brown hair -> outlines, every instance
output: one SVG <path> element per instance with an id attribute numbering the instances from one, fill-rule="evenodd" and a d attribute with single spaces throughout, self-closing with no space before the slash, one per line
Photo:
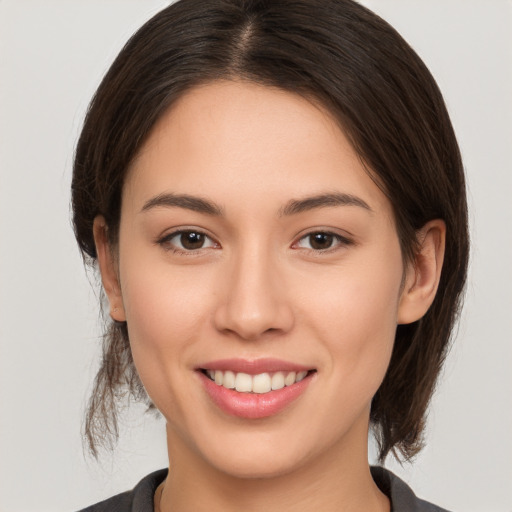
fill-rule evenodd
<path id="1" fill-rule="evenodd" d="M 427 407 L 443 362 L 460 305 L 466 274 L 468 255 L 467 208 L 463 168 L 457 142 L 441 93 L 426 66 L 395 30 L 375 14 L 351 0 L 179 0 L 153 17 L 129 40 L 105 76 L 90 105 L 76 150 L 72 188 L 73 219 L 77 241 L 87 261 L 95 265 L 96 255 L 92 226 L 96 215 L 105 216 L 111 243 L 115 246 L 120 218 L 121 195 L 126 170 L 162 114 L 187 90 L 199 84 L 221 79 L 242 79 L 304 95 L 320 102 L 335 116 L 364 163 L 392 204 L 404 259 L 409 259 L 414 254 L 417 230 L 434 218 L 444 219 L 447 227 L 446 253 L 438 292 L 430 309 L 420 321 L 398 326 L 390 367 L 372 402 L 371 423 L 379 444 L 381 461 L 391 451 L 407 460 L 420 450 Z M 86 417 L 85 431 L 91 450 L 96 456 L 98 444 L 108 444 L 117 438 L 117 401 L 128 393 L 151 404 L 134 369 L 126 325 L 109 322 L 103 341 L 103 356 Z"/>

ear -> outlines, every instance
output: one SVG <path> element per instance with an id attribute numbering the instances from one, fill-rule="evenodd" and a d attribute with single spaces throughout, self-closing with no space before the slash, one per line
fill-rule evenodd
<path id="1" fill-rule="evenodd" d="M 123 322 L 126 320 L 119 280 L 117 263 L 108 240 L 107 233 L 108 228 L 105 220 L 103 216 L 98 216 L 94 219 L 93 230 L 98 262 L 102 279 L 102 283 L 110 305 L 110 315 L 113 320 Z"/>
<path id="2" fill-rule="evenodd" d="M 444 257 L 446 233 L 446 226 L 443 220 L 436 219 L 427 223 L 417 233 L 418 248 L 413 261 L 409 263 L 406 272 L 405 280 L 399 303 L 397 324 L 408 324 L 418 320 L 427 312 L 435 297 L 438 288 Z"/>

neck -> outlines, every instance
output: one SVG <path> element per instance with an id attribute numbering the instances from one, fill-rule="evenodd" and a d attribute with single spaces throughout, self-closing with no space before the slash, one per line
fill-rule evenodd
<path id="1" fill-rule="evenodd" d="M 182 442 L 177 434 L 168 427 L 167 434 L 171 467 L 163 488 L 160 501 L 160 512 L 190 512 L 194 511 L 223 512 L 258 511 L 273 512 L 288 510 L 299 512 L 318 510 L 325 512 L 347 512 L 351 511 L 380 512 L 390 512 L 389 499 L 378 489 L 371 476 L 367 459 L 367 441 L 366 436 L 358 442 L 345 444 L 349 448 L 335 447 L 314 460 L 306 461 L 299 467 L 290 472 L 263 478 L 247 478 L 229 474 L 206 461 Z"/>

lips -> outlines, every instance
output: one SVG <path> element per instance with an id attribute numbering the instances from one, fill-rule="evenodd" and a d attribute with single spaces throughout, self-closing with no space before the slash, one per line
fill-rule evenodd
<path id="1" fill-rule="evenodd" d="M 250 419 L 265 418 L 279 413 L 303 394 L 316 374 L 316 370 L 292 363 L 274 359 L 263 359 L 252 361 L 236 359 L 208 362 L 197 369 L 204 388 L 210 399 L 225 413 L 239 417 Z"/>

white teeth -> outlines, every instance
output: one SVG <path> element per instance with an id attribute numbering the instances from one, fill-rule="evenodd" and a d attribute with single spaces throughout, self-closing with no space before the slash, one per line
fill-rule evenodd
<path id="1" fill-rule="evenodd" d="M 261 394 L 269 392 L 272 389 L 271 384 L 271 378 L 268 373 L 259 374 L 254 376 L 252 380 L 252 392 Z"/>
<path id="2" fill-rule="evenodd" d="M 295 372 L 291 372 L 287 374 L 284 380 L 285 385 L 288 386 L 292 385 L 295 382 L 296 374 Z"/>
<path id="3" fill-rule="evenodd" d="M 305 378 L 307 374 L 307 371 L 302 371 L 298 373 L 297 372 L 296 381 L 297 382 L 299 382 Z"/>
<path id="4" fill-rule="evenodd" d="M 243 373 L 239 373 L 236 375 L 235 382 L 235 389 L 239 392 L 251 392 L 252 390 L 252 378 L 250 375 Z"/>
<path id="5" fill-rule="evenodd" d="M 255 375 L 251 375 L 241 372 L 236 374 L 232 371 L 210 370 L 206 370 L 206 374 L 218 385 L 230 389 L 235 389 L 239 392 L 263 394 L 275 390 L 279 390 L 286 386 L 289 386 L 302 380 L 308 375 L 308 371 L 292 372 L 276 372 L 272 374 L 267 373 L 263 373 Z"/>
<path id="6" fill-rule="evenodd" d="M 234 389 L 235 387 L 235 374 L 231 371 L 225 371 L 224 374 L 223 381 L 222 385 L 227 388 L 230 389 Z"/>
<path id="7" fill-rule="evenodd" d="M 271 382 L 271 386 L 272 390 L 277 390 L 283 388 L 285 385 L 285 380 L 283 372 L 276 372 L 272 377 Z"/>

